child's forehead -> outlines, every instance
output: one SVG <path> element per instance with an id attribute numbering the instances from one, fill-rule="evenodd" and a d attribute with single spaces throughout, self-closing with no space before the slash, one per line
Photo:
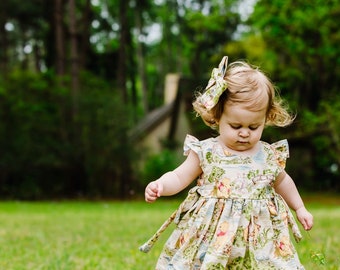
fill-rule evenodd
<path id="1" fill-rule="evenodd" d="M 245 121 L 254 123 L 261 122 L 266 118 L 266 108 L 264 108 L 260 110 L 253 110 L 253 108 L 250 108 L 241 104 L 230 104 L 230 105 L 226 107 L 223 113 L 223 116 L 232 122 L 241 122 Z"/>
<path id="2" fill-rule="evenodd" d="M 258 89 L 250 89 L 243 91 L 238 92 L 230 95 L 226 101 L 225 106 L 231 105 L 235 105 L 246 108 L 247 109 L 253 111 L 260 111 L 268 108 L 270 99 L 268 93 L 266 89 L 260 88 L 256 88 Z"/>

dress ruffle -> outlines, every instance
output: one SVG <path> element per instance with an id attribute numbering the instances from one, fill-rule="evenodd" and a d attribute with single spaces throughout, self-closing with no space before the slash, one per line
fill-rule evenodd
<path id="1" fill-rule="evenodd" d="M 286 139 L 282 140 L 281 140 L 270 145 L 274 149 L 278 163 L 282 169 L 284 169 L 286 165 L 286 161 L 289 157 L 289 147 L 288 142 Z"/>
<path id="2" fill-rule="evenodd" d="M 192 150 L 197 154 L 199 154 L 201 149 L 201 146 L 199 140 L 195 137 L 191 135 L 187 134 L 185 139 L 183 148 L 184 154 L 186 157 L 189 153 L 191 149 Z"/>

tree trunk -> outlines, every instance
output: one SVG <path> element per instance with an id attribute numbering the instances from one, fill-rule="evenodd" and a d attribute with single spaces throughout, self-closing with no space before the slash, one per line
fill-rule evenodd
<path id="1" fill-rule="evenodd" d="M 55 0 L 54 21 L 55 19 L 55 39 L 56 53 L 55 60 L 56 74 L 62 76 L 65 74 L 65 50 L 64 41 L 63 20 L 63 0 Z"/>
<path id="2" fill-rule="evenodd" d="M 119 48 L 118 67 L 118 71 L 117 84 L 123 100 L 124 102 L 128 102 L 128 97 L 126 84 L 127 82 L 127 67 L 126 63 L 128 62 L 127 51 L 128 47 L 130 46 L 128 41 L 129 37 L 129 24 L 128 20 L 127 15 L 129 0 L 119 0 L 119 13 L 120 33 Z"/>
<path id="3" fill-rule="evenodd" d="M 149 111 L 148 99 L 147 82 L 145 70 L 144 44 L 142 40 L 137 39 L 137 53 L 138 71 L 141 82 L 142 94 L 142 103 L 145 114 Z M 136 23 L 138 31 L 139 36 L 143 35 L 143 24 L 142 13 L 143 11 L 141 6 L 137 4 L 136 15 Z"/>
<path id="4" fill-rule="evenodd" d="M 129 23 L 128 16 L 129 0 L 119 0 L 119 16 L 120 32 L 118 66 L 117 85 L 121 95 L 122 101 L 128 105 L 130 102 L 128 94 L 127 82 L 128 80 L 128 64 L 130 63 L 132 51 L 131 28 Z M 121 158 L 121 165 L 117 174 L 120 188 L 119 189 L 121 198 L 125 198 L 128 194 L 132 182 L 131 169 L 130 161 L 128 153 L 122 153 Z M 129 82 L 133 83 L 133 79 Z"/>
<path id="5" fill-rule="evenodd" d="M 5 26 L 7 19 L 6 11 L 7 9 L 7 0 L 2 0 L 0 3 L 0 70 L 1 74 L 7 74 L 8 62 L 7 48 L 8 46 L 7 33 L 5 27 Z"/>
<path id="6" fill-rule="evenodd" d="M 86 1 L 81 20 L 81 31 L 78 33 L 82 36 L 79 37 L 80 42 L 79 47 L 79 55 L 78 59 L 79 65 L 79 69 L 83 69 L 86 66 L 89 53 L 90 49 L 90 42 L 89 44 L 90 36 L 91 21 L 92 13 L 91 6 L 91 2 L 90 0 L 86 0 Z"/>
<path id="7" fill-rule="evenodd" d="M 76 21 L 76 11 L 75 0 L 69 0 L 69 22 L 70 44 L 70 56 L 71 64 L 70 68 L 71 74 L 71 88 L 73 103 L 73 117 L 76 117 L 78 113 L 78 109 L 79 87 L 79 65 L 78 52 Z"/>

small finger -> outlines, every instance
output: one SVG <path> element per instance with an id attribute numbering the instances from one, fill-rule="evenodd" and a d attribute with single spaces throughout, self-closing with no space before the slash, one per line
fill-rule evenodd
<path id="1" fill-rule="evenodd" d="M 309 223 L 307 225 L 307 228 L 308 226 L 307 230 L 311 230 L 313 226 L 313 222 Z"/>

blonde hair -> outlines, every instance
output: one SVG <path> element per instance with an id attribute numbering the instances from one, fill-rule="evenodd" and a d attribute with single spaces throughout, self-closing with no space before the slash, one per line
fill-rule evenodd
<path id="1" fill-rule="evenodd" d="M 214 129 L 218 129 L 218 122 L 222 115 L 225 107 L 229 104 L 242 104 L 246 108 L 253 111 L 258 111 L 266 108 L 266 125 L 283 127 L 292 123 L 295 117 L 289 112 L 287 107 L 279 95 L 273 84 L 264 73 L 257 68 L 253 67 L 246 63 L 241 61 L 237 61 L 229 64 L 224 78 L 227 83 L 227 88 L 220 97 L 218 102 L 212 109 L 208 110 L 199 102 L 199 93 L 193 104 L 194 109 L 197 113 L 207 125 Z"/>

